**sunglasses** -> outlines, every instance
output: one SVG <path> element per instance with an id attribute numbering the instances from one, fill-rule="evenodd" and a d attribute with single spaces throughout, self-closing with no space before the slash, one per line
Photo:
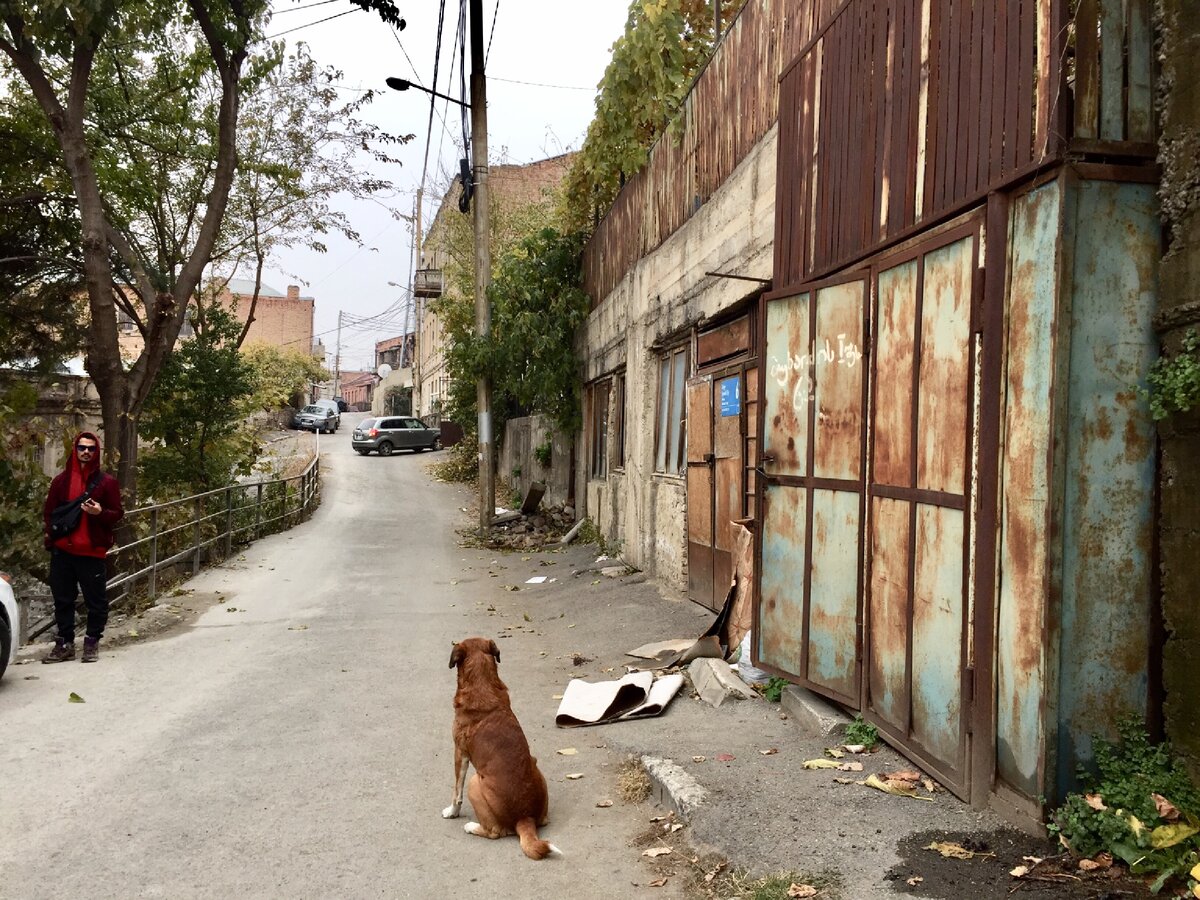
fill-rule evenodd
<path id="1" fill-rule="evenodd" d="M 77 444 L 76 448 L 78 452 L 95 453 L 97 449 L 96 445 L 91 445 Z"/>

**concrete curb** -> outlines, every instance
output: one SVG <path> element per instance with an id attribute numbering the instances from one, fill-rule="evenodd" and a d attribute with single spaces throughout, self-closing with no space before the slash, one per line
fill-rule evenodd
<path id="1" fill-rule="evenodd" d="M 781 706 L 796 722 L 798 726 L 815 735 L 830 735 L 842 729 L 850 720 L 846 715 L 822 698 L 807 689 L 794 685 L 785 688 L 781 696 Z"/>
<path id="2" fill-rule="evenodd" d="M 682 819 L 686 820 L 697 808 L 703 804 L 707 796 L 705 789 L 689 774 L 670 759 L 648 756 L 642 756 L 641 761 L 651 780 L 651 798 L 661 806 L 671 809 Z"/>

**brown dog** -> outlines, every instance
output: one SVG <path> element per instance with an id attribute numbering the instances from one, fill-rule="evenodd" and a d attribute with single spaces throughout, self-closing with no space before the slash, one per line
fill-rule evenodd
<path id="1" fill-rule="evenodd" d="M 459 816 L 464 787 L 478 821 L 464 824 L 465 832 L 493 839 L 512 834 L 519 834 L 521 849 L 531 859 L 563 855 L 555 846 L 537 837 L 537 827 L 547 823 L 548 797 L 546 783 L 533 758 L 521 726 L 512 711 L 508 691 L 498 674 L 499 650 L 494 640 L 476 637 L 454 644 L 448 666 L 458 669 L 453 734 L 455 753 L 455 785 L 451 805 L 442 811 L 445 819 Z M 467 785 L 468 762 L 477 770 Z"/>

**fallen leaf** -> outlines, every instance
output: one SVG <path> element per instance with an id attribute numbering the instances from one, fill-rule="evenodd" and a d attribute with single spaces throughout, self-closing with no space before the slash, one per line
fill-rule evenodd
<path id="1" fill-rule="evenodd" d="M 893 782 L 880 780 L 877 775 L 871 773 L 866 780 L 858 783 L 896 796 L 901 796 L 933 802 L 932 798 L 918 796 L 913 786 L 906 782 Z"/>
<path id="2" fill-rule="evenodd" d="M 922 784 L 928 793 L 935 793 L 938 789 L 937 784 L 930 778 L 927 777 L 922 780 Z"/>
<path id="3" fill-rule="evenodd" d="M 1175 846 L 1193 835 L 1200 833 L 1200 829 L 1185 822 L 1178 822 L 1173 824 L 1161 826 L 1153 829 L 1150 834 L 1150 842 L 1152 847 L 1156 849 L 1162 849 Z"/>
<path id="4" fill-rule="evenodd" d="M 805 761 L 803 764 L 803 769 L 838 769 L 841 765 L 834 760 L 817 758 Z"/>
<path id="5" fill-rule="evenodd" d="M 845 756 L 844 751 L 834 748 L 825 748 L 824 752 L 828 756 L 834 759 L 839 759 Z"/>
<path id="6" fill-rule="evenodd" d="M 715 759 L 720 762 L 729 762 L 735 760 L 736 757 L 734 755 L 725 753 L 715 755 Z"/>
<path id="7" fill-rule="evenodd" d="M 778 753 L 778 748 L 770 748 L 768 749 L 759 751 L 761 755 L 766 756 L 774 755 Z"/>
<path id="8" fill-rule="evenodd" d="M 1009 874 L 1015 878 L 1022 878 L 1026 876 L 1030 870 L 1030 868 L 1024 865 L 1020 865 L 1010 870 Z"/>
<path id="9" fill-rule="evenodd" d="M 1189 874 L 1191 878 L 1200 881 L 1200 862 L 1194 867 L 1193 867 Z"/>
<path id="10" fill-rule="evenodd" d="M 705 883 L 711 883 L 720 872 L 726 867 L 727 863 L 725 862 L 719 862 L 714 869 L 705 874 L 704 879 Z"/>
<path id="11" fill-rule="evenodd" d="M 503 588 L 505 591 L 514 592 L 519 590 L 519 587 L 516 585 L 504 585 Z"/>
<path id="12" fill-rule="evenodd" d="M 523 613 L 523 617 L 525 622 L 532 622 L 532 619 L 528 613 Z"/>
<path id="13" fill-rule="evenodd" d="M 306 624 L 302 624 L 297 626 L 289 626 L 288 630 L 298 631 L 307 630 L 309 626 Z"/>
<path id="14" fill-rule="evenodd" d="M 702 763 L 706 761 L 706 756 L 693 756 L 691 760 L 695 763 Z"/>
<path id="15" fill-rule="evenodd" d="M 841 777 L 834 777 L 833 780 L 835 783 L 842 784 L 850 784 L 854 783 L 854 779 Z"/>
<path id="16" fill-rule="evenodd" d="M 667 882 L 667 877 L 663 877 L 649 882 L 648 881 L 647 886 L 655 887 L 659 887 L 664 886 Z"/>
<path id="17" fill-rule="evenodd" d="M 672 816 L 669 814 L 667 815 L 661 815 L 652 817 L 648 820 L 653 823 L 661 822 L 670 818 Z"/>
<path id="18" fill-rule="evenodd" d="M 810 885 L 792 883 L 787 890 L 787 896 L 790 898 L 810 898 L 815 897 L 818 892 L 816 888 Z"/>
<path id="19" fill-rule="evenodd" d="M 82 703 L 86 702 L 81 696 L 74 692 L 69 692 L 68 702 L 73 703 Z"/>
<path id="20" fill-rule="evenodd" d="M 591 582 L 591 585 L 596 585 L 600 584 L 600 580 L 596 579 Z"/>
<path id="21" fill-rule="evenodd" d="M 571 773 L 564 776 L 569 780 L 578 780 L 584 778 L 584 773 Z"/>
<path id="22" fill-rule="evenodd" d="M 1093 859 L 1081 859 L 1078 864 L 1079 869 L 1087 872 L 1101 870 L 1105 870 L 1111 867 L 1113 863 L 1112 855 L 1106 852 L 1098 853 Z"/>
<path id="23" fill-rule="evenodd" d="M 915 783 L 921 781 L 921 774 L 913 770 L 903 770 L 883 774 L 884 779 L 892 781 L 907 781 Z"/>
<path id="24" fill-rule="evenodd" d="M 613 806 L 613 801 L 609 799 L 599 801 L 595 804 L 597 808 L 609 808 Z"/>
<path id="25" fill-rule="evenodd" d="M 1094 810 L 1099 811 L 1103 811 L 1107 809 L 1107 807 L 1104 803 L 1102 797 L 1098 794 L 1084 794 L 1084 799 L 1087 805 Z"/>
<path id="26" fill-rule="evenodd" d="M 923 849 L 934 850 L 944 857 L 967 860 L 972 859 L 976 856 L 975 852 L 967 849 L 957 843 L 951 842 L 933 842 Z"/>
<path id="27" fill-rule="evenodd" d="M 576 748 L 571 747 L 567 748 L 563 748 L 556 751 L 557 755 L 570 756 L 576 755 L 577 751 Z"/>
<path id="28" fill-rule="evenodd" d="M 837 765 L 838 770 L 843 771 L 859 772 L 863 771 L 863 763 L 851 761 L 843 763 Z"/>
<path id="29" fill-rule="evenodd" d="M 674 833 L 682 829 L 685 826 L 681 823 L 672 823 L 667 827 L 668 833 Z"/>
<path id="30" fill-rule="evenodd" d="M 134 630 L 130 630 L 128 633 L 128 636 L 134 638 L 138 637 L 139 635 L 138 631 Z"/>
<path id="31" fill-rule="evenodd" d="M 853 754 L 860 754 L 866 751 L 865 745 L 859 744 L 848 744 L 843 746 L 845 750 Z"/>
<path id="32" fill-rule="evenodd" d="M 1157 812 L 1162 819 L 1167 822 L 1174 822 L 1178 820 L 1180 814 L 1178 809 L 1169 801 L 1161 795 L 1156 793 L 1152 793 L 1152 798 L 1154 799 Z"/>
<path id="33" fill-rule="evenodd" d="M 647 857 L 654 858 L 672 853 L 672 849 L 669 847 L 655 847 L 643 851 L 642 855 Z"/>
<path id="34" fill-rule="evenodd" d="M 906 880 L 906 883 L 910 886 L 915 886 L 923 882 L 923 876 L 915 875 Z"/>
<path id="35" fill-rule="evenodd" d="M 1026 862 L 1030 863 L 1032 868 L 1034 867 L 1042 862 L 1045 859 L 1042 857 L 1030 856 L 1023 856 L 1022 859 Z"/>
<path id="36" fill-rule="evenodd" d="M 552 695 L 552 699 L 556 700 L 560 700 L 563 698 L 563 694 L 554 694 L 556 695 Z"/>
<path id="37" fill-rule="evenodd" d="M 239 611 L 237 607 L 233 606 L 231 606 L 226 608 L 225 612 L 235 612 Z"/>

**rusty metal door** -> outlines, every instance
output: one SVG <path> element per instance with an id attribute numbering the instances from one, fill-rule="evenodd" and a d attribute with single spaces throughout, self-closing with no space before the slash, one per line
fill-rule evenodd
<path id="1" fill-rule="evenodd" d="M 755 398 L 747 396 L 746 383 L 748 377 L 756 377 L 756 372 L 737 365 L 692 379 L 687 386 L 689 428 L 687 454 L 688 572 L 690 598 L 715 611 L 720 611 L 733 578 L 733 554 L 736 536 L 733 521 L 745 516 L 746 488 L 747 429 L 753 420 Z"/>
<path id="2" fill-rule="evenodd" d="M 968 795 L 968 738 L 971 696 L 971 482 L 972 460 L 976 458 L 978 419 L 973 415 L 978 351 L 973 313 L 977 296 L 979 227 L 976 220 L 905 253 L 881 260 L 873 268 L 876 332 L 871 370 L 872 390 L 871 465 L 868 526 L 869 568 L 864 715 L 960 796 Z"/>
<path id="3" fill-rule="evenodd" d="M 759 551 L 760 590 L 756 624 L 758 662 L 852 708 L 860 706 L 863 593 L 863 520 L 865 504 L 866 391 L 865 360 L 868 273 L 860 272 L 848 277 L 815 283 L 796 295 L 765 302 L 765 364 L 760 378 L 763 424 L 760 483 L 762 533 Z"/>

